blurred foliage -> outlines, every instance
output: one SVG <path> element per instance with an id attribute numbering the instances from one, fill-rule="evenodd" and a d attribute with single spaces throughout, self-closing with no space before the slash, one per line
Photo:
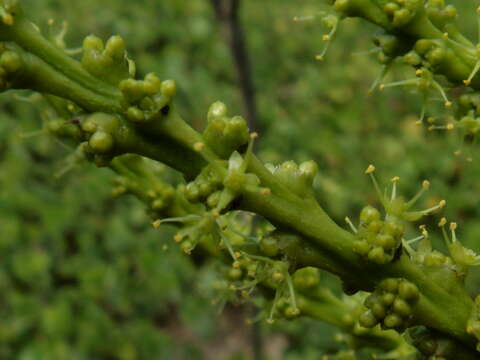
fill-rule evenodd
<path id="1" fill-rule="evenodd" d="M 0 359 L 202 359 L 201 343 L 188 340 L 180 341 L 169 328 L 173 325 L 184 326 L 205 341 L 220 336 L 217 322 L 211 320 L 218 309 L 210 305 L 209 296 L 198 287 L 196 264 L 180 253 L 172 243 L 170 230 L 153 231 L 141 206 L 134 199 L 115 201 L 111 196 L 112 173 L 83 164 L 60 176 L 71 150 L 40 133 L 35 135 L 28 133 L 41 129 L 41 110 L 18 93 L 2 95 L 0 119 L 0 296 Z M 460 145 L 460 137 L 454 133 L 431 132 L 414 124 L 420 110 L 420 98 L 400 88 L 368 95 L 367 90 L 381 69 L 374 56 L 362 53 L 372 48 L 370 34 L 376 30 L 365 23 L 350 21 L 344 25 L 323 62 L 315 61 L 315 55 L 322 50 L 322 26 L 316 21 L 294 23 L 292 17 L 316 14 L 322 7 L 317 0 L 294 2 L 284 0 L 243 1 L 242 14 L 257 92 L 261 133 L 259 153 L 264 160 L 272 162 L 315 159 L 322 170 L 316 182 L 319 199 L 339 223 L 347 215 L 356 214 L 365 203 L 377 201 L 373 189 L 363 171 L 369 163 L 375 163 L 385 184 L 394 176 L 400 176 L 400 191 L 407 196 L 414 194 L 425 177 L 433 183 L 428 201 L 447 200 L 446 215 L 460 223 L 460 235 L 467 246 L 479 251 L 478 235 L 480 231 L 478 198 L 474 196 L 480 189 L 475 177 L 480 171 L 478 157 L 472 149 L 473 163 L 452 154 Z M 83 38 L 91 32 L 104 38 L 118 33 L 126 39 L 131 57 L 136 58 L 139 74 L 154 71 L 164 78 L 177 79 L 180 89 L 177 105 L 183 115 L 197 128 L 202 128 L 209 104 L 219 99 L 227 103 L 233 113 L 242 113 L 240 94 L 230 53 L 211 10 L 209 1 L 103 0 L 62 1 L 56 0 L 25 0 L 26 9 L 44 32 L 54 34 L 60 32 L 62 21 L 68 21 L 67 45 L 72 48 L 79 46 Z M 339 350 L 332 339 L 335 334 L 331 327 L 308 319 L 269 327 L 262 325 L 262 337 L 282 332 L 289 340 L 283 355 L 285 359 L 318 359 L 321 354 Z M 457 0 L 461 15 L 474 18 L 473 9 L 468 2 Z M 480 277 L 472 276 L 470 288 L 478 293 Z M 400 67 L 395 74 L 396 80 L 410 76 Z M 56 19 L 52 26 L 47 25 L 48 19 Z M 207 283 L 210 276 L 201 276 Z M 440 111 L 434 116 L 445 117 Z"/>

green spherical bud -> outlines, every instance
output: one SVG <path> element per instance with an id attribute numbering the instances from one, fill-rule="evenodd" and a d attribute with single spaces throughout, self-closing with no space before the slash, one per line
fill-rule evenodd
<path id="1" fill-rule="evenodd" d="M 89 35 L 84 39 L 83 44 L 83 49 L 86 50 L 94 50 L 99 52 L 103 51 L 104 47 L 103 40 L 98 37 L 94 35 Z"/>
<path id="2" fill-rule="evenodd" d="M 132 106 L 128 108 L 126 115 L 128 119 L 134 122 L 141 122 L 145 121 L 145 113 L 137 107 L 133 106 Z"/>
<path id="3" fill-rule="evenodd" d="M 359 319 L 359 324 L 364 327 L 367 328 L 371 328 L 375 327 L 378 323 L 378 321 L 376 317 L 373 314 L 371 310 L 368 310 L 362 314 Z"/>
<path id="4" fill-rule="evenodd" d="M 19 55 L 15 52 L 11 51 L 6 51 L 1 55 L 0 60 L 0 66 L 4 69 L 9 73 L 14 73 L 18 71 L 22 66 L 23 64 L 22 60 Z"/>
<path id="5" fill-rule="evenodd" d="M 407 281 L 402 281 L 399 286 L 398 291 L 399 296 L 405 300 L 410 301 L 417 299 L 419 295 L 419 291 L 416 285 L 413 284 Z"/>
<path id="6" fill-rule="evenodd" d="M 394 248 L 396 244 L 396 242 L 392 235 L 385 234 L 381 234 L 376 237 L 376 241 L 375 244 L 380 247 L 388 251 Z"/>
<path id="7" fill-rule="evenodd" d="M 239 280 L 242 276 L 243 273 L 241 269 L 237 268 L 230 268 L 227 275 L 230 280 Z"/>
<path id="8" fill-rule="evenodd" d="M 391 329 L 400 327 L 402 325 L 403 321 L 401 317 L 395 314 L 388 314 L 383 321 L 383 325 L 387 328 L 389 328 Z"/>
<path id="9" fill-rule="evenodd" d="M 413 17 L 413 15 L 411 11 L 405 8 L 403 8 L 394 12 L 393 19 L 393 25 L 397 27 L 400 27 L 405 25 L 411 21 Z"/>
<path id="10" fill-rule="evenodd" d="M 105 46 L 105 52 L 110 56 L 115 59 L 118 59 L 122 61 L 124 60 L 126 49 L 125 42 L 121 36 L 115 35 L 110 37 Z"/>
<path id="11" fill-rule="evenodd" d="M 397 279 L 396 279 L 391 278 L 383 280 L 380 284 L 380 287 L 386 291 L 393 294 L 397 293 L 397 292 L 399 285 L 399 280 Z"/>
<path id="12" fill-rule="evenodd" d="M 381 302 L 386 306 L 390 306 L 395 300 L 396 297 L 395 294 L 388 292 L 383 294 L 382 294 L 381 298 Z"/>
<path id="13" fill-rule="evenodd" d="M 267 256 L 270 257 L 274 257 L 278 255 L 280 251 L 278 240 L 273 237 L 266 237 L 261 239 L 260 244 L 260 248 L 263 253 Z"/>
<path id="14" fill-rule="evenodd" d="M 404 300 L 400 299 L 396 299 L 393 304 L 393 310 L 394 312 L 402 317 L 407 317 L 411 315 L 412 314 L 412 310 L 409 304 Z"/>
<path id="15" fill-rule="evenodd" d="M 354 243 L 353 250 L 356 253 L 362 256 L 367 255 L 367 254 L 370 250 L 371 247 L 367 241 L 363 240 L 359 240 Z"/>
<path id="16" fill-rule="evenodd" d="M 397 11 L 398 11 L 400 7 L 399 6 L 397 3 L 391 2 L 389 3 L 388 3 L 384 6 L 384 10 L 387 14 L 392 15 Z"/>
<path id="17" fill-rule="evenodd" d="M 432 47 L 434 44 L 432 40 L 425 39 L 421 39 L 417 41 L 415 45 L 415 51 L 419 54 L 423 55 L 429 51 Z"/>
<path id="18" fill-rule="evenodd" d="M 194 247 L 193 243 L 189 241 L 183 241 L 180 246 L 181 250 L 187 254 L 190 254 Z"/>
<path id="19" fill-rule="evenodd" d="M 161 87 L 161 93 L 171 98 L 175 96 L 177 91 L 177 86 L 175 81 L 173 80 L 166 80 L 162 82 Z"/>
<path id="20" fill-rule="evenodd" d="M 422 60 L 422 59 L 415 51 L 411 51 L 409 52 L 403 56 L 403 60 L 407 65 L 414 66 L 418 66 L 421 64 Z"/>
<path id="21" fill-rule="evenodd" d="M 384 224 L 383 221 L 379 220 L 374 220 L 367 225 L 367 231 L 377 234 L 378 233 L 382 230 Z"/>
<path id="22" fill-rule="evenodd" d="M 382 303 L 377 302 L 372 305 L 371 310 L 375 317 L 380 320 L 384 318 L 387 315 L 385 307 L 381 304 Z"/>
<path id="23" fill-rule="evenodd" d="M 106 153 L 112 150 L 114 146 L 114 140 L 111 134 L 101 131 L 97 131 L 90 137 L 89 141 L 89 145 L 95 152 Z"/>
<path id="24" fill-rule="evenodd" d="M 194 182 L 187 184 L 186 188 L 185 189 L 185 195 L 188 201 L 196 202 L 198 199 L 200 195 L 200 193 L 198 187 Z"/>
<path id="25" fill-rule="evenodd" d="M 310 289 L 317 287 L 320 283 L 320 273 L 319 269 L 311 267 L 306 267 L 296 271 L 293 276 L 293 282 L 296 289 L 304 291 Z"/>
<path id="26" fill-rule="evenodd" d="M 369 205 L 368 205 L 361 210 L 360 217 L 360 222 L 368 224 L 372 222 L 372 221 L 379 220 L 381 216 L 380 212 L 375 208 Z"/>
<path id="27" fill-rule="evenodd" d="M 368 258 L 369 260 L 378 264 L 386 264 L 384 263 L 388 262 L 388 258 L 383 248 L 377 247 L 370 250 L 370 252 L 368 254 Z"/>
<path id="28" fill-rule="evenodd" d="M 370 309 L 376 304 L 379 302 L 379 299 L 377 294 L 376 293 L 372 293 L 366 298 L 364 302 L 364 306 Z"/>
<path id="29" fill-rule="evenodd" d="M 208 113 L 208 120 L 210 121 L 214 119 L 223 117 L 227 115 L 228 110 L 225 104 L 221 102 L 216 102 L 210 106 Z"/>

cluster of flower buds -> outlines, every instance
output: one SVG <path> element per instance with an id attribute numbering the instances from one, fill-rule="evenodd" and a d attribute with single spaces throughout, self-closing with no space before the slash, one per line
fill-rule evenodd
<path id="1" fill-rule="evenodd" d="M 228 110 L 225 104 L 220 102 L 216 102 L 210 106 L 207 118 L 208 122 L 203 134 L 203 138 L 206 144 L 220 157 L 224 159 L 228 158 L 232 153 L 248 143 L 250 137 L 247 124 L 244 118 L 240 116 L 228 117 Z"/>
<path id="2" fill-rule="evenodd" d="M 184 189 L 184 193 L 187 200 L 194 203 L 199 202 L 204 202 L 208 207 L 213 208 L 217 206 L 219 201 L 222 188 L 223 188 L 222 179 L 217 170 L 216 166 L 212 165 L 207 165 L 195 179 L 187 184 Z"/>
<path id="3" fill-rule="evenodd" d="M 169 106 L 178 89 L 174 80 L 169 80 L 161 81 L 155 73 L 150 73 L 145 76 L 144 80 L 135 80 L 131 78 L 123 80 L 119 83 L 119 87 L 129 105 L 125 115 L 130 120 L 138 123 L 149 122 L 161 115 L 167 115 L 169 111 Z"/>
<path id="4" fill-rule="evenodd" d="M 399 248 L 404 232 L 404 224 L 395 218 L 381 220 L 381 213 L 375 208 L 371 206 L 365 206 L 360 213 L 360 222 L 357 234 L 358 240 L 354 247 L 354 251 L 371 261 L 380 264 L 388 263 L 392 261 L 398 248 Z"/>
<path id="5" fill-rule="evenodd" d="M 289 190 L 302 197 L 310 194 L 312 190 L 313 181 L 318 172 L 318 166 L 314 160 L 304 162 L 299 165 L 293 161 L 288 161 L 276 166 L 269 164 L 264 165 L 274 175 L 276 179 L 289 189 Z"/>
<path id="6" fill-rule="evenodd" d="M 115 86 L 121 81 L 130 77 L 129 63 L 126 57 L 126 48 L 124 40 L 119 36 L 113 36 L 109 38 L 106 44 L 98 37 L 91 35 L 84 39 L 83 44 L 83 56 L 81 62 L 82 66 L 90 73 L 94 76 L 107 82 Z"/>
<path id="7" fill-rule="evenodd" d="M 415 285 L 406 280 L 402 279 L 389 278 L 382 281 L 374 292 L 365 300 L 364 304 L 367 309 L 359 319 L 360 325 L 367 328 L 371 328 L 380 323 L 383 329 L 395 329 L 401 332 L 410 325 L 412 317 L 412 309 L 419 297 L 419 290 Z"/>
<path id="8" fill-rule="evenodd" d="M 372 206 L 367 206 L 363 208 L 360 214 L 359 225 L 358 230 L 354 225 L 349 218 L 345 218 L 358 238 L 357 242 L 354 247 L 354 251 L 365 257 L 370 261 L 380 264 L 384 264 L 392 261 L 401 245 L 405 229 L 404 221 L 416 221 L 424 216 L 444 207 L 446 203 L 443 199 L 438 205 L 432 207 L 421 211 L 411 211 L 410 209 L 415 203 L 430 186 L 428 181 L 423 182 L 420 190 L 412 199 L 407 201 L 402 197 L 397 195 L 397 190 L 396 186 L 399 178 L 395 176 L 392 180 L 392 189 L 389 197 L 386 191 L 382 192 L 374 175 L 375 167 L 371 165 L 367 168 L 366 173 L 370 176 L 385 211 L 385 216 L 382 221 L 380 211 Z"/>

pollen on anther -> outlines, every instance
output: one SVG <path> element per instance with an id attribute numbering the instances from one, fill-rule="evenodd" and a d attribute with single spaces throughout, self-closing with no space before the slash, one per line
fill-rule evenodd
<path id="1" fill-rule="evenodd" d="M 417 76 L 421 76 L 423 74 L 423 70 L 419 69 L 417 71 L 416 69 L 415 75 Z"/>
<path id="2" fill-rule="evenodd" d="M 254 139 L 258 138 L 259 134 L 256 132 L 254 132 L 250 134 L 250 138 L 253 139 Z"/>
<path id="3" fill-rule="evenodd" d="M 449 131 L 454 129 L 454 124 L 450 124 L 452 123 L 448 124 L 447 123 L 446 129 L 449 130 Z"/>
<path id="4" fill-rule="evenodd" d="M 180 234 L 176 234 L 174 237 L 174 241 L 178 243 L 182 241 L 183 239 L 182 235 Z"/>
<path id="5" fill-rule="evenodd" d="M 457 229 L 457 223 L 453 222 L 451 222 L 449 228 L 450 226 L 450 230 L 452 230 L 452 231 Z"/>
<path id="6" fill-rule="evenodd" d="M 441 209 L 442 208 L 446 206 L 446 200 L 441 200 L 438 205 Z"/>
<path id="7" fill-rule="evenodd" d="M 367 168 L 365 172 L 365 174 L 369 174 L 373 173 L 376 169 L 374 165 L 370 164 Z"/>
<path id="8" fill-rule="evenodd" d="M 427 189 L 430 187 L 430 182 L 428 180 L 424 180 L 422 183 L 422 188 Z"/>
<path id="9" fill-rule="evenodd" d="M 447 108 L 451 108 L 453 104 L 452 103 L 451 101 L 446 101 L 444 104 L 445 107 Z"/>
<path id="10" fill-rule="evenodd" d="M 444 217 L 442 217 L 439 222 L 438 225 L 440 227 L 442 227 L 446 225 L 447 221 L 448 220 Z"/>
<path id="11" fill-rule="evenodd" d="M 395 183 L 399 181 L 400 181 L 400 177 L 396 176 L 392 178 L 391 181 Z"/>
<path id="12" fill-rule="evenodd" d="M 260 193 L 262 195 L 267 196 L 271 194 L 271 189 L 269 188 L 265 188 L 261 190 Z"/>
<path id="13" fill-rule="evenodd" d="M 323 41 L 330 41 L 331 38 L 330 37 L 327 33 L 326 35 L 323 35 L 322 38 Z"/>
<path id="14" fill-rule="evenodd" d="M 157 219 L 159 220 L 154 220 L 156 221 L 152 222 L 152 226 L 156 229 L 158 229 L 160 227 L 161 223 L 162 223 L 160 219 Z"/>

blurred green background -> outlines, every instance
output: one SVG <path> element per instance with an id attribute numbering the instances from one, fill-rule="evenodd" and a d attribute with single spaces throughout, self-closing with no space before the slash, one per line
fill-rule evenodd
<path id="1" fill-rule="evenodd" d="M 132 198 L 112 199 L 111 172 L 81 163 L 61 177 L 52 176 L 64 170 L 71 150 L 44 134 L 26 136 L 42 127 L 42 108 L 25 100 L 24 94 L 17 92 L 0 96 L 0 359 L 40 360 L 61 359 L 83 360 L 108 359 L 251 359 L 260 346 L 262 359 L 319 359 L 323 354 L 337 351 L 334 329 L 307 318 L 270 326 L 245 326 L 245 319 L 254 313 L 250 306 L 221 309 L 212 304 L 212 267 L 192 261 L 171 244 L 171 230 L 153 231 L 141 204 Z M 321 37 L 326 30 L 319 21 L 293 22 L 293 16 L 311 16 L 323 9 L 320 1 L 242 0 L 240 18 L 250 62 L 258 114 L 255 125 L 261 134 L 257 150 L 262 159 L 269 162 L 317 160 L 321 170 L 315 185 L 322 205 L 341 224 L 345 215 L 355 218 L 362 205 L 378 202 L 364 170 L 370 162 L 376 165 L 381 181 L 386 184 L 392 176 L 399 176 L 402 195 L 412 196 L 425 178 L 433 183 L 424 205 L 443 198 L 447 200 L 446 216 L 459 222 L 462 242 L 478 251 L 480 230 L 478 196 L 480 186 L 476 178 L 480 170 L 478 157 L 472 148 L 473 163 L 452 155 L 462 142 L 458 133 L 432 132 L 414 124 L 421 108 L 420 97 L 403 88 L 368 94 L 367 90 L 381 69 L 374 55 L 364 53 L 372 48 L 371 35 L 376 29 L 355 19 L 344 22 L 323 63 L 314 59 L 324 46 Z M 140 76 L 152 71 L 163 77 L 177 80 L 180 90 L 176 101 L 181 114 L 198 129 L 203 127 L 209 105 L 218 100 L 225 102 L 233 113 L 245 114 L 244 101 L 229 44 L 209 0 L 101 0 L 63 1 L 45 0 L 23 0 L 26 10 L 46 35 L 59 33 L 63 21 L 68 21 L 67 45 L 75 49 L 90 32 L 104 38 L 117 33 L 126 39 L 130 56 L 136 60 Z M 467 33 L 475 31 L 474 10 L 468 2 L 456 0 Z M 469 290 L 478 293 L 480 278 L 474 273 L 469 282 Z M 399 80 L 412 75 L 400 67 L 390 77 Z M 440 110 L 432 114 L 440 118 L 450 115 Z M 439 216 L 428 220 L 433 227 Z M 47 26 L 48 19 L 56 19 L 52 26 Z"/>

